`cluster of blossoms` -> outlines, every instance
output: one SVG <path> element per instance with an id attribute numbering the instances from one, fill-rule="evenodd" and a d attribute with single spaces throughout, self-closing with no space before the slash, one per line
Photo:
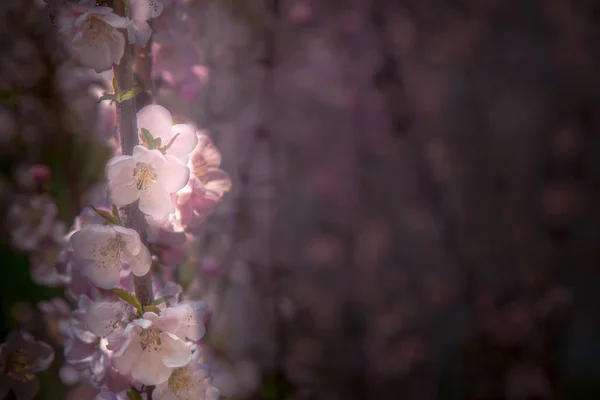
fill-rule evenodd
<path id="1" fill-rule="evenodd" d="M 11 210 L 12 242 L 17 249 L 29 253 L 34 281 L 40 285 L 64 287 L 66 299 L 56 298 L 39 304 L 51 339 L 64 347 L 64 363 L 59 370 L 64 383 L 87 385 L 94 400 L 123 399 L 171 400 L 180 399 L 217 399 L 220 393 L 213 385 L 206 352 L 202 340 L 210 314 L 206 303 L 176 282 L 176 266 L 185 260 L 184 245 L 201 233 L 206 219 L 232 185 L 227 173 L 220 169 L 221 155 L 208 136 L 190 124 L 175 124 L 170 111 L 157 104 L 147 105 L 131 116 L 137 124 L 137 143 L 130 155 L 123 149 L 114 104 L 102 100 L 97 106 L 96 135 L 113 153 L 105 168 L 105 181 L 84 195 L 89 205 L 82 210 L 68 231 L 65 223 L 58 220 L 58 208 L 48 193 L 15 200 Z M 113 87 L 112 67 L 120 63 L 128 43 L 146 47 L 152 34 L 148 19 L 160 17 L 164 7 L 160 0 L 128 0 L 129 16 L 118 16 L 112 9 L 94 1 L 56 2 L 47 4 L 57 9 L 54 21 L 72 55 L 70 72 L 80 71 L 68 79 L 86 84 L 95 83 L 94 94 L 113 90 L 112 101 L 135 101 L 133 88 Z M 0 349 L 0 399 L 11 391 L 20 399 L 32 399 L 38 389 L 35 373 L 48 368 L 53 359 L 52 347 L 34 340 L 27 332 L 13 332 Z M 48 180 L 37 165 L 27 170 L 27 178 L 38 186 Z M 140 285 L 150 292 L 142 295 L 137 292 Z M 65 93 L 72 89 L 65 84 Z"/>

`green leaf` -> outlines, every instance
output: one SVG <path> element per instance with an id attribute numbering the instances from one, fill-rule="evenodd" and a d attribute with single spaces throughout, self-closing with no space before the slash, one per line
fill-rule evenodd
<path id="1" fill-rule="evenodd" d="M 179 135 L 181 133 L 177 133 L 169 142 L 166 146 L 160 148 L 159 150 L 164 154 L 171 146 Z"/>
<path id="2" fill-rule="evenodd" d="M 117 101 L 121 102 L 124 101 L 128 100 L 134 97 L 138 94 L 142 92 L 142 88 L 138 87 L 135 87 L 131 89 L 122 94 L 123 93 L 119 93 L 118 96 Z"/>
<path id="3" fill-rule="evenodd" d="M 113 222 L 117 225 L 123 225 L 119 214 L 117 206 L 113 204 L 112 207 L 112 212 Z"/>
<path id="4" fill-rule="evenodd" d="M 108 223 L 112 224 L 114 220 L 113 217 L 113 215 L 108 211 L 100 209 L 98 209 L 93 206 L 90 207 L 99 215 L 105 219 Z"/>
<path id="5" fill-rule="evenodd" d="M 164 302 L 166 302 L 167 306 L 169 306 L 169 301 L 167 300 L 173 296 L 163 296 L 159 298 L 154 300 L 151 304 L 151 305 L 156 306 L 161 304 Z"/>
<path id="6" fill-rule="evenodd" d="M 115 92 L 116 93 L 120 93 L 120 87 L 117 79 L 116 78 L 116 74 L 113 74 L 113 85 Z"/>
<path id="7" fill-rule="evenodd" d="M 141 128 L 141 133 L 142 139 L 146 145 L 149 149 L 156 149 L 156 145 L 154 137 L 151 134 L 147 129 L 143 128 Z"/>
<path id="8" fill-rule="evenodd" d="M 105 100 L 114 101 L 118 101 L 117 98 L 118 97 L 114 95 L 116 94 L 107 94 L 109 93 L 105 94 L 98 99 L 98 103 L 99 103 Z"/>
<path id="9" fill-rule="evenodd" d="M 127 392 L 127 398 L 130 400 L 142 400 L 141 394 L 139 392 L 132 390 L 131 390 Z"/>
<path id="10" fill-rule="evenodd" d="M 116 288 L 118 289 L 112 289 L 111 292 L 120 298 L 124 301 L 136 308 L 140 314 L 143 314 L 143 309 L 141 304 L 137 298 L 136 299 L 135 295 L 125 290 Z"/>
<path id="11" fill-rule="evenodd" d="M 158 307 L 151 305 L 147 305 L 149 306 L 145 306 L 144 309 L 145 312 L 152 312 L 156 314 L 160 314 L 160 309 Z"/>

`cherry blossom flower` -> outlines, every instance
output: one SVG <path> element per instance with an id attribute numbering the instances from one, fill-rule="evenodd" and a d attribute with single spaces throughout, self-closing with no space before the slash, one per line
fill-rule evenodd
<path id="1" fill-rule="evenodd" d="M 97 72 L 101 72 L 112 68 L 113 64 L 119 64 L 124 51 L 125 40 L 118 28 L 127 28 L 131 23 L 127 18 L 116 16 L 110 7 L 95 6 L 94 2 L 86 1 L 81 3 L 65 5 L 59 16 L 58 21 L 60 31 L 67 40 L 75 60 L 84 67 L 91 68 Z"/>
<path id="2" fill-rule="evenodd" d="M 117 287 L 120 282 L 120 273 L 123 262 L 129 264 L 133 273 L 138 276 L 144 275 L 149 271 L 151 264 L 151 256 L 147 248 L 141 243 L 139 235 L 135 230 L 119 226 L 89 225 L 74 233 L 71 238 L 75 258 L 86 261 L 84 265 L 85 271 L 92 283 L 101 288 L 106 289 Z"/>
<path id="3" fill-rule="evenodd" d="M 45 343 L 35 340 L 27 331 L 13 331 L 8 336 L 6 342 L 0 345 L 0 398 L 4 398 L 8 396 L 10 390 L 12 390 L 18 400 L 30 400 L 34 398 L 39 389 L 39 383 L 35 374 L 48 369 L 54 359 L 54 353 L 51 347 Z"/>
<path id="4" fill-rule="evenodd" d="M 193 151 L 197 144 L 198 140 L 194 127 L 188 124 L 172 124 L 172 115 L 167 109 L 159 105 L 151 104 L 141 109 L 137 114 L 138 129 L 144 128 L 148 130 L 154 138 L 161 138 L 161 146 L 166 146 L 170 141 L 174 139 L 173 143 L 165 152 L 165 154 L 174 156 L 186 162 L 189 154 Z"/>
<path id="5" fill-rule="evenodd" d="M 122 206 L 129 204 L 139 199 L 139 207 L 142 212 L 156 219 L 163 219 L 175 210 L 171 199 L 170 194 L 175 192 L 184 187 L 189 177 L 189 170 L 177 157 L 168 154 L 164 156 L 160 151 L 155 149 L 151 150 L 139 145 L 134 148 L 132 156 L 125 155 L 113 158 L 107 165 L 106 169 L 110 198 L 115 205 Z"/>
<path id="6" fill-rule="evenodd" d="M 183 340 L 188 339 L 194 341 L 200 340 L 205 335 L 204 317 L 207 311 L 207 304 L 202 301 L 184 301 L 171 308 L 167 308 L 164 312 L 164 316 L 173 316 L 179 319 L 181 322 L 179 329 L 174 333 Z"/>
<path id="7" fill-rule="evenodd" d="M 38 242 L 48 235 L 52 235 L 56 227 L 56 218 L 58 210 L 51 197 L 47 195 L 38 195 L 34 196 L 21 196 L 12 204 L 8 211 L 8 216 L 7 220 L 12 239 L 12 243 L 15 248 L 22 251 L 32 251 L 38 246 Z"/>
<path id="8" fill-rule="evenodd" d="M 44 286 L 53 287 L 65 285 L 69 282 L 70 278 L 69 251 L 65 248 L 66 242 L 65 236 L 66 226 L 62 221 L 57 221 L 54 226 L 54 230 L 42 238 L 38 241 L 38 245 L 34 251 L 30 253 L 30 275 L 33 281 L 38 284 Z"/>
<path id="9" fill-rule="evenodd" d="M 207 135 L 203 133 L 198 133 L 198 144 L 192 153 L 188 164 L 192 173 L 194 184 L 192 187 L 193 192 L 202 196 L 208 199 L 219 200 L 224 194 L 230 190 L 232 184 L 230 179 L 226 172 L 218 168 L 221 162 L 221 155 L 219 151 Z"/>
<path id="10" fill-rule="evenodd" d="M 125 329 L 124 334 L 126 341 L 118 351 L 113 355 L 112 362 L 114 367 L 123 374 L 130 373 L 134 378 L 146 385 L 155 385 L 165 382 L 170 376 L 174 368 L 182 367 L 188 364 L 192 358 L 191 349 L 188 344 L 175 335 L 181 325 L 181 319 L 175 315 L 158 315 L 152 312 L 145 312 L 142 318 L 132 321 Z"/>
<path id="11" fill-rule="evenodd" d="M 152 396 L 152 400 L 215 400 L 219 399 L 219 391 L 211 384 L 212 380 L 208 366 L 202 362 L 199 350 L 194 352 L 191 362 L 185 367 L 175 369 L 168 380 L 156 386 Z"/>
<path id="12" fill-rule="evenodd" d="M 128 26 L 127 29 L 129 43 L 135 43 L 142 47 L 145 47 L 152 33 L 152 30 L 146 20 L 158 17 L 163 12 L 163 3 L 159 0 L 131 0 L 131 11 L 132 17 Z"/>
<path id="13" fill-rule="evenodd" d="M 95 302 L 89 305 L 86 311 L 84 319 L 88 329 L 98 337 L 107 337 L 111 335 L 121 333 L 129 321 L 129 317 L 127 312 L 126 305 L 122 302 L 118 301 L 116 302 Z"/>

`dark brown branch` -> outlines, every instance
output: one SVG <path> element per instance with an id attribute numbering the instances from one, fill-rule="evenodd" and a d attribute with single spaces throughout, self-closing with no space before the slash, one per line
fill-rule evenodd
<path id="1" fill-rule="evenodd" d="M 136 114 L 136 106 L 135 97 L 118 103 L 117 108 L 117 115 L 122 151 L 123 155 L 131 155 L 134 148 L 139 142 Z M 119 65 L 115 65 L 114 70 L 115 77 L 122 93 L 134 87 L 132 46 L 126 43 L 124 53 Z M 147 224 L 144 214 L 139 210 L 138 201 L 125 207 L 125 225 L 130 228 L 135 230 L 139 233 L 143 243 L 147 245 L 147 236 L 146 232 Z M 134 276 L 135 295 L 143 306 L 150 304 L 153 299 L 153 294 L 151 276 L 151 272 L 141 277 Z M 114 5 L 114 9 L 117 14 L 121 16 L 130 17 L 129 0 L 115 0 Z M 121 29 L 121 31 L 127 40 L 127 33 L 125 29 Z"/>

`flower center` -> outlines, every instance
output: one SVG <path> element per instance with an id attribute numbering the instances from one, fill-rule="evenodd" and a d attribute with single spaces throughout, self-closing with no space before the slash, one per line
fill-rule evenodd
<path id="1" fill-rule="evenodd" d="M 182 397 L 183 392 L 191 392 L 193 388 L 193 384 L 191 379 L 191 375 L 188 371 L 186 367 L 174 369 L 168 381 L 169 386 L 173 392 L 177 397 Z"/>
<path id="2" fill-rule="evenodd" d="M 90 16 L 87 21 L 88 21 L 88 28 L 91 33 L 93 38 L 97 38 L 101 36 L 109 36 L 110 26 L 103 21 L 94 16 Z"/>
<path id="3" fill-rule="evenodd" d="M 158 351 L 159 347 L 161 346 L 160 331 L 154 327 L 150 327 L 150 328 L 143 330 L 140 335 L 141 338 L 140 343 L 143 351 Z"/>
<path id="4" fill-rule="evenodd" d="M 27 359 L 25 350 L 19 349 L 7 356 L 7 368 L 6 375 L 11 378 L 18 381 L 25 382 L 33 380 L 35 377 L 30 371 L 31 364 Z"/>
<path id="5" fill-rule="evenodd" d="M 100 258 L 99 266 L 105 268 L 112 266 L 114 264 L 120 266 L 120 256 L 121 252 L 125 249 L 125 243 L 119 234 L 114 237 L 109 239 L 108 239 L 105 245 L 94 249 L 90 252 L 93 255 L 99 254 Z"/>
<path id="6" fill-rule="evenodd" d="M 155 183 L 157 179 L 157 175 L 155 170 L 150 164 L 138 162 L 133 172 L 134 180 L 135 187 L 139 190 L 147 190 L 151 183 Z"/>

